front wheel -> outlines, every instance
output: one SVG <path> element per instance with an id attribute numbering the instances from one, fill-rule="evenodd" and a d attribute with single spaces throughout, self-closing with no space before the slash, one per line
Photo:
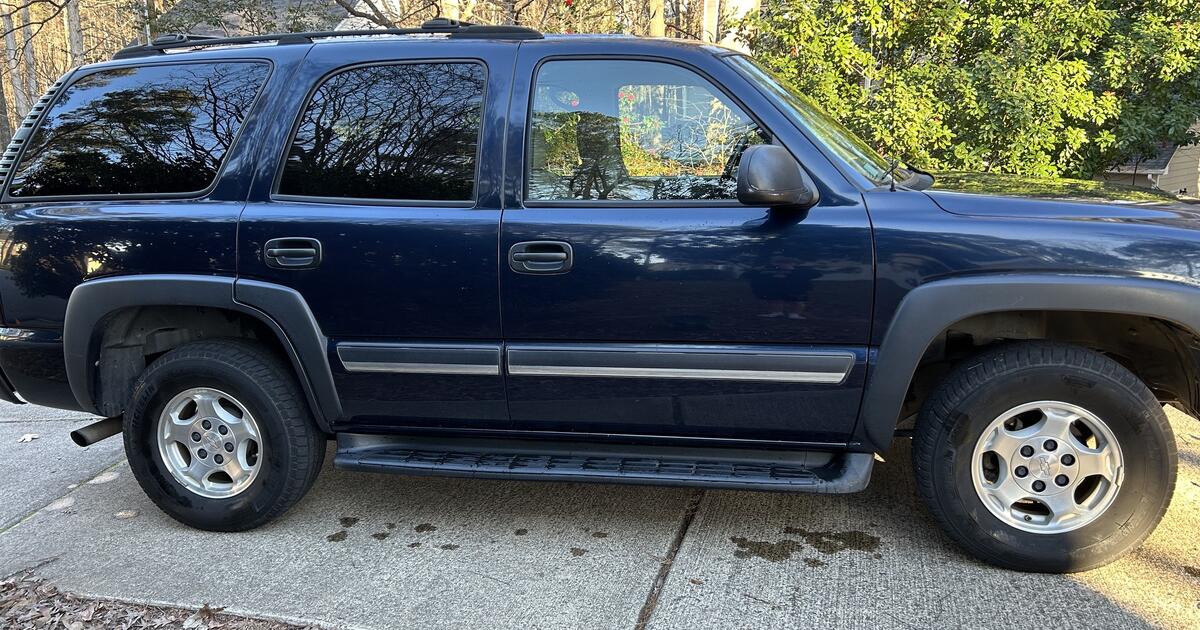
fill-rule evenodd
<path id="1" fill-rule="evenodd" d="M 921 409 L 914 442 L 914 461 L 918 490 L 940 524 L 955 541 L 984 561 L 1012 569 L 1048 572 L 1082 571 L 1109 563 L 1137 546 L 1153 531 L 1165 513 L 1173 493 L 1177 464 L 1174 438 L 1161 404 L 1134 374 L 1108 357 L 1073 345 L 1044 342 L 1021 342 L 998 347 L 967 361 L 948 376 Z"/>
<path id="2" fill-rule="evenodd" d="M 236 531 L 254 528 L 282 514 L 305 494 L 314 481 L 324 458 L 326 439 L 310 418 L 303 395 L 285 365 L 262 347 L 240 340 L 194 342 L 174 349 L 154 361 L 136 381 L 124 422 L 125 450 L 134 475 L 149 498 L 168 515 L 190 526 L 213 531 Z"/>

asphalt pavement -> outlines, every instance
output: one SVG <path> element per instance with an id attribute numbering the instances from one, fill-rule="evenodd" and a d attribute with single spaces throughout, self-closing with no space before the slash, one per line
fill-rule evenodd
<path id="1" fill-rule="evenodd" d="M 1200 421 L 1169 410 L 1180 448 L 1181 476 L 1171 508 L 1159 529 L 1139 551 L 1105 568 L 1071 576 L 1031 575 L 995 569 L 969 558 L 943 536 L 918 502 L 913 485 L 908 442 L 901 440 L 877 467 L 869 490 L 855 495 L 827 496 L 646 487 L 422 478 L 345 472 L 327 465 L 312 492 L 284 518 L 250 533 L 218 534 L 189 529 L 161 514 L 142 494 L 123 459 L 118 437 L 81 450 L 66 435 L 89 420 L 79 414 L 0 403 L 0 576 L 29 566 L 64 590 L 84 595 L 190 608 L 208 604 L 240 615 L 349 628 L 857 628 L 998 627 L 1200 628 Z"/>

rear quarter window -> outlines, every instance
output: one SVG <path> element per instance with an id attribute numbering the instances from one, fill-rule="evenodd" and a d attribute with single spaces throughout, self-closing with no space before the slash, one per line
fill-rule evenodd
<path id="1" fill-rule="evenodd" d="M 128 67 L 97 71 L 77 79 L 64 90 L 31 137 L 12 178 L 7 195 L 14 198 L 73 196 L 174 195 L 203 192 L 212 184 L 271 68 L 263 62 L 222 62 Z"/>

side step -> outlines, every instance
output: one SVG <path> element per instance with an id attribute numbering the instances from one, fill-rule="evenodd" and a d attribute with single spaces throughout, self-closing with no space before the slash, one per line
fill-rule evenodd
<path id="1" fill-rule="evenodd" d="M 867 486 L 874 463 L 874 454 L 784 450 L 758 450 L 495 439 L 339 434 L 335 465 L 342 469 L 405 474 L 531 480 L 694 486 L 722 488 L 823 493 L 847 493 L 861 490 Z"/>

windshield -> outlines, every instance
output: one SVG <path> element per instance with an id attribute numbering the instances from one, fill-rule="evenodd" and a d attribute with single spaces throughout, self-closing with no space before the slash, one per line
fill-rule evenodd
<path id="1" fill-rule="evenodd" d="M 788 117 L 803 130 L 822 143 L 866 178 L 877 184 L 890 182 L 889 163 L 867 144 L 826 113 L 819 105 L 793 88 L 757 62 L 746 56 L 735 55 L 726 58 L 734 65 L 744 71 L 745 76 L 766 90 L 767 94 L 777 103 Z M 898 179 L 905 179 L 909 174 L 905 172 L 897 172 Z"/>

